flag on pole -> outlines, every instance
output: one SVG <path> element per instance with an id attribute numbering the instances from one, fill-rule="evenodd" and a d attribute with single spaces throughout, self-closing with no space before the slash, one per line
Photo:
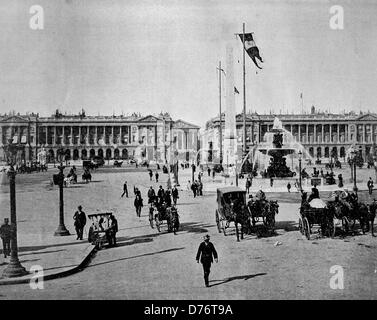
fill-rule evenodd
<path id="1" fill-rule="evenodd" d="M 257 47 L 253 38 L 252 33 L 246 33 L 244 34 L 239 34 L 239 36 L 241 40 L 242 43 L 243 41 L 243 36 L 245 36 L 244 43 L 245 49 L 248 54 L 253 61 L 257 68 L 262 69 L 257 63 L 256 58 L 259 59 L 263 64 L 263 61 L 261 57 L 260 56 L 258 47 Z"/>
<path id="2" fill-rule="evenodd" d="M 238 89 L 234 86 L 234 93 L 239 94 L 239 93 Z"/>

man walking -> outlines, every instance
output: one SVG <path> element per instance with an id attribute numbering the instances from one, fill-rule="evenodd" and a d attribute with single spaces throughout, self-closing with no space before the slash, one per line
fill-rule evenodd
<path id="1" fill-rule="evenodd" d="M 141 218 L 141 212 L 143 205 L 143 200 L 139 194 L 137 195 L 136 196 L 134 201 L 134 205 L 136 210 L 137 217 Z"/>
<path id="2" fill-rule="evenodd" d="M 194 198 L 196 198 L 198 185 L 198 183 L 195 179 L 195 182 L 192 183 L 191 188 L 192 189 Z"/>
<path id="3" fill-rule="evenodd" d="M 125 181 L 123 187 L 123 195 L 122 193 L 121 198 L 126 194 L 127 199 L 128 197 L 128 192 L 127 181 Z"/>
<path id="4" fill-rule="evenodd" d="M 109 246 L 110 247 L 116 246 L 116 234 L 118 231 L 118 224 L 117 220 L 113 214 L 111 213 L 109 218 L 110 224 L 109 228 L 106 231 L 106 235 Z"/>
<path id="5" fill-rule="evenodd" d="M 369 177 L 369 179 L 367 183 L 368 191 L 369 191 L 369 195 L 372 195 L 373 188 L 374 186 L 373 181 L 371 177 Z"/>
<path id="6" fill-rule="evenodd" d="M 158 193 L 157 191 L 158 203 L 161 204 L 165 201 L 164 200 L 165 192 L 161 184 L 159 187 Z"/>
<path id="7" fill-rule="evenodd" d="M 7 256 L 10 256 L 10 251 L 11 231 L 11 227 L 9 224 L 9 218 L 4 218 L 4 225 L 3 223 L 0 227 L 0 236 L 2 240 L 3 246 L 3 250 L 4 258 L 7 258 Z"/>
<path id="8" fill-rule="evenodd" d="M 152 181 L 153 173 L 151 169 L 149 169 L 149 173 L 150 181 Z"/>
<path id="9" fill-rule="evenodd" d="M 148 204 L 149 204 L 154 202 L 156 196 L 155 191 L 151 185 L 149 190 L 148 191 L 148 195 L 147 193 L 148 199 Z"/>
<path id="10" fill-rule="evenodd" d="M 204 276 L 205 286 L 209 288 L 209 277 L 211 265 L 213 262 L 213 257 L 215 260 L 217 264 L 218 262 L 218 256 L 214 246 L 210 241 L 210 236 L 207 234 L 204 238 L 204 242 L 202 242 L 199 246 L 197 253 L 196 258 L 197 263 L 199 263 L 199 259 L 203 266 Z"/>
<path id="11" fill-rule="evenodd" d="M 156 184 L 157 182 L 158 184 L 159 174 L 156 170 L 155 174 Z"/>
<path id="12" fill-rule="evenodd" d="M 290 194 L 291 186 L 290 182 L 289 181 L 287 184 L 287 189 Z"/>
<path id="13" fill-rule="evenodd" d="M 82 207 L 80 204 L 78 207 L 78 211 L 76 211 L 73 217 L 74 221 L 74 225 L 76 230 L 77 235 L 77 239 L 75 240 L 83 240 L 83 230 L 86 223 L 86 216 L 84 212 L 82 211 Z"/>
<path id="14" fill-rule="evenodd" d="M 246 181 L 246 186 L 245 184 L 247 194 L 249 194 L 250 186 L 251 188 L 251 183 L 249 178 L 247 178 Z"/>
<path id="15" fill-rule="evenodd" d="M 179 197 L 179 193 L 177 188 L 175 184 L 172 190 L 172 194 L 174 206 L 175 205 L 177 204 L 177 200 Z"/>

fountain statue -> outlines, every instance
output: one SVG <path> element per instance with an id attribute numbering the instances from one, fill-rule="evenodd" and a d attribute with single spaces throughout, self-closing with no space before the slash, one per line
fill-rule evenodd
<path id="1" fill-rule="evenodd" d="M 253 168 L 257 168 L 258 170 L 263 172 L 264 177 L 277 177 L 281 178 L 288 177 L 292 177 L 296 175 L 296 170 L 298 166 L 298 153 L 301 149 L 303 156 L 303 160 L 309 159 L 312 160 L 312 158 L 303 146 L 295 140 L 291 133 L 284 129 L 281 120 L 275 117 L 271 131 L 267 132 L 264 137 L 264 142 L 257 145 L 254 154 Z"/>

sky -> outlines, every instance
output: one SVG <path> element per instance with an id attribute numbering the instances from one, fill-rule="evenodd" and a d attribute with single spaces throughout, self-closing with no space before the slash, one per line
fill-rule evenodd
<path id="1" fill-rule="evenodd" d="M 51 115 L 57 109 L 68 113 L 78 113 L 83 107 L 88 115 L 117 115 L 138 112 L 144 115 L 168 111 L 174 119 L 181 119 L 202 126 L 208 120 L 218 114 L 219 98 L 217 65 L 221 61 L 226 70 L 225 60 L 226 46 L 232 44 L 234 52 L 236 86 L 240 93 L 236 98 L 237 113 L 242 111 L 242 44 L 235 34 L 241 32 L 243 22 L 247 32 L 254 32 L 254 38 L 264 61 L 259 71 L 248 57 L 246 61 L 246 92 L 247 110 L 259 113 L 279 113 L 309 111 L 312 105 L 323 111 L 339 112 L 348 111 L 377 111 L 377 96 L 375 92 L 377 80 L 377 4 L 374 0 L 336 1 L 270 1 L 236 0 L 232 1 L 140 0 L 0 0 L 0 114 L 14 110 L 21 113 L 37 112 L 44 116 Z M 29 26 L 31 6 L 37 4 L 44 9 L 44 30 L 32 30 Z M 332 5 L 341 5 L 344 10 L 344 30 L 334 30 L 329 27 Z M 225 89 L 221 95 L 225 106 Z M 303 92 L 303 106 L 299 95 Z"/>

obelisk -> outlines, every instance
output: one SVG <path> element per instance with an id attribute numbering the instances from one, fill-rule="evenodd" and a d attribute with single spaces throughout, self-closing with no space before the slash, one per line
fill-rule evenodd
<path id="1" fill-rule="evenodd" d="M 236 133 L 236 116 L 235 107 L 234 84 L 234 67 L 233 48 L 229 43 L 226 47 L 226 97 L 225 120 L 224 149 L 224 161 L 223 161 L 225 165 L 234 165 L 236 160 L 235 158 L 236 152 L 236 144 L 237 140 Z"/>

